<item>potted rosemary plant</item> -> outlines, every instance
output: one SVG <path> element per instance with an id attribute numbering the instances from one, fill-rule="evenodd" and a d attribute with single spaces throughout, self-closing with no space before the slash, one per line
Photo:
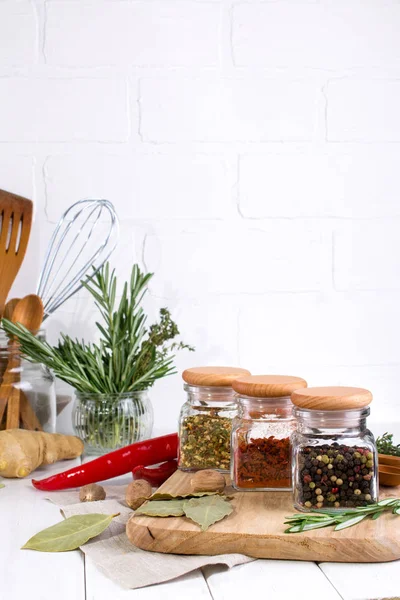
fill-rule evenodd
<path id="1" fill-rule="evenodd" d="M 153 423 L 153 412 L 147 393 L 157 380 L 174 373 L 174 352 L 184 348 L 192 350 L 190 346 L 176 341 L 179 331 L 167 308 L 161 308 L 158 322 L 149 326 L 141 304 L 152 275 L 143 273 L 137 265 L 133 266 L 130 281 L 125 283 L 120 299 L 117 303 L 117 277 L 107 264 L 84 285 L 94 299 L 102 321 L 96 323 L 100 336 L 98 343 L 86 343 L 62 334 L 57 347 L 37 338 L 21 325 L 3 319 L 3 329 L 19 341 L 21 352 L 29 361 L 44 364 L 54 372 L 56 376 L 74 387 L 76 396 L 73 418 L 74 432 L 84 441 L 86 453 L 97 454 L 110 451 L 150 436 Z"/>

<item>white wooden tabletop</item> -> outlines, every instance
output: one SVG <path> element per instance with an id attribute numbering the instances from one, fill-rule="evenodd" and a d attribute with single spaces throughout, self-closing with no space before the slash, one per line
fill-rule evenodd
<path id="1" fill-rule="evenodd" d="M 229 600 L 257 594 L 269 600 L 284 599 L 308 600 L 315 598 L 322 600 L 351 600 L 400 599 L 400 562 L 373 564 L 316 563 L 296 561 L 260 560 L 231 569 L 215 566 L 199 570 L 172 582 L 137 590 L 124 590 L 103 575 L 79 550 L 66 553 L 54 554 L 20 550 L 21 546 L 34 534 L 42 529 L 60 521 L 60 510 L 48 500 L 49 493 L 39 492 L 32 487 L 30 479 L 20 480 L 2 479 L 6 487 L 0 490 L 0 520 L 2 559 L 0 563 L 0 599 L 19 600 L 26 597 L 30 600 L 137 600 L 181 599 L 200 600 Z M 37 479 L 80 463 L 76 460 L 39 469 L 34 473 Z"/>

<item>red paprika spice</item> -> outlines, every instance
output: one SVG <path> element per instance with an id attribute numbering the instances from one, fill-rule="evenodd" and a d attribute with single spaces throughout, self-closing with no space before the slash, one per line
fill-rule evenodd
<path id="1" fill-rule="evenodd" d="M 291 457 L 290 438 L 277 439 L 273 436 L 266 438 L 246 439 L 246 436 L 240 436 L 237 444 L 235 456 L 235 480 L 238 487 L 249 488 L 291 488 Z"/>

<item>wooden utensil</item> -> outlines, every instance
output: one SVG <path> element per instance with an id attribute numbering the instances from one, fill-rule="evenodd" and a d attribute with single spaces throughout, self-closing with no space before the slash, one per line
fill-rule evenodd
<path id="1" fill-rule="evenodd" d="M 135 546 L 148 551 L 177 554 L 213 555 L 229 553 L 241 553 L 251 557 L 277 559 L 334 562 L 384 562 L 400 559 L 400 518 L 389 514 L 382 515 L 378 521 L 366 520 L 356 526 L 336 532 L 331 528 L 316 529 L 295 534 L 284 534 L 286 516 L 295 514 L 291 492 L 235 492 L 228 486 L 225 491 L 232 499 L 234 510 L 231 515 L 211 526 L 208 530 L 203 532 L 198 525 L 184 517 L 174 517 L 162 518 L 158 517 L 132 516 L 126 526 L 127 536 Z M 191 490 L 190 481 L 194 474 L 177 470 L 157 491 L 174 494 L 183 494 Z M 380 499 L 393 496 L 393 489 L 380 490 Z"/>
<path id="2" fill-rule="evenodd" d="M 13 298 L 9 300 L 8 300 L 6 304 L 4 309 L 3 318 L 10 320 L 12 320 L 13 313 L 16 306 L 20 300 L 20 298 Z"/>
<path id="3" fill-rule="evenodd" d="M 378 460 L 379 466 L 384 465 L 392 466 L 398 468 L 400 468 L 400 456 L 396 456 L 383 454 L 378 454 Z"/>
<path id="4" fill-rule="evenodd" d="M 0 190 L 0 315 L 3 315 L 5 303 L 11 287 L 19 270 L 25 254 L 30 234 L 33 210 L 33 206 L 32 201 L 6 191 Z"/>
<path id="5" fill-rule="evenodd" d="M 31 294 L 26 296 L 17 303 L 13 312 L 12 319 L 13 323 L 19 323 L 28 329 L 33 333 L 35 333 L 39 330 L 43 320 L 44 310 L 43 303 L 40 297 L 35 294 Z"/>
<path id="6" fill-rule="evenodd" d="M 387 465 L 379 465 L 379 482 L 383 485 L 392 487 L 400 485 L 400 468 L 395 467 Z"/>
<path id="7" fill-rule="evenodd" d="M 19 428 L 20 416 L 24 426 L 28 425 L 32 429 L 38 430 L 38 420 L 26 397 L 22 399 L 22 412 L 21 409 L 21 391 L 16 385 L 19 381 L 19 376 L 20 358 L 16 351 L 16 346 L 14 342 L 11 342 L 10 347 L 11 356 L 8 362 L 7 368 L 4 374 L 2 383 L 0 387 L 0 423 L 7 405 L 7 412 L 6 429 Z M 42 323 L 44 311 L 42 300 L 36 294 L 32 294 L 25 297 L 17 303 L 12 316 L 12 321 L 23 325 L 33 333 L 38 331 Z"/>

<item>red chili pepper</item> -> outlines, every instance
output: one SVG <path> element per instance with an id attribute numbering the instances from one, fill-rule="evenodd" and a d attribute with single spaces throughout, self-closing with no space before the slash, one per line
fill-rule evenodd
<path id="1" fill-rule="evenodd" d="M 119 449 L 79 466 L 39 481 L 32 479 L 32 483 L 36 489 L 47 491 L 53 491 L 77 487 L 116 477 L 127 473 L 138 465 L 152 465 L 167 460 L 171 460 L 177 458 L 178 440 L 177 433 L 134 443 L 124 448 Z"/>
<path id="2" fill-rule="evenodd" d="M 172 460 L 163 463 L 157 467 L 148 468 L 143 465 L 139 465 L 132 470 L 132 474 L 134 479 L 144 479 L 154 487 L 158 487 L 168 479 L 177 469 L 177 460 Z"/>

